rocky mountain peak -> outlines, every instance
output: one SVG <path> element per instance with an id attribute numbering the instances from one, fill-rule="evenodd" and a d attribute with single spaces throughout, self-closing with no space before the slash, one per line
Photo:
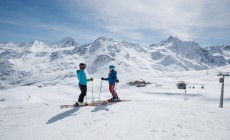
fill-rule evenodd
<path id="1" fill-rule="evenodd" d="M 175 37 L 171 36 L 165 41 L 167 42 L 171 43 L 169 42 L 181 41 L 178 37 Z"/>
<path id="2" fill-rule="evenodd" d="M 62 39 L 62 40 L 54 42 L 52 45 L 53 46 L 63 47 L 74 46 L 78 45 L 74 40 L 74 39 L 70 37 L 66 37 Z"/>

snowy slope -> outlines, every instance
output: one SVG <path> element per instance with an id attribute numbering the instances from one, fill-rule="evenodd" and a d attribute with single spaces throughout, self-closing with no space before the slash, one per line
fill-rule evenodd
<path id="1" fill-rule="evenodd" d="M 98 139 L 102 140 L 113 139 L 128 139 L 137 140 L 141 139 L 148 140 L 153 139 L 160 140 L 164 140 L 168 139 L 173 140 L 192 140 L 197 139 L 208 140 L 228 140 L 230 136 L 230 94 L 228 94 L 230 90 L 230 78 L 226 78 L 224 109 L 218 108 L 220 91 L 220 85 L 218 82 L 218 71 L 230 71 L 230 65 L 206 71 L 174 72 L 161 72 L 156 75 L 152 73 L 142 73 L 143 79 L 153 83 L 143 88 L 131 87 L 126 84 L 125 79 L 121 79 L 117 87 L 117 91 L 121 99 L 130 99 L 133 101 L 122 103 L 117 103 L 105 106 L 62 109 L 58 108 L 62 104 L 70 104 L 77 100 L 79 93 L 76 77 L 69 78 L 64 81 L 60 79 L 57 80 L 61 85 L 38 87 L 34 85 L 20 87 L 1 91 L 0 98 L 0 139 L 8 140 L 17 139 L 49 140 L 53 139 L 60 140 L 64 140 L 87 139 L 85 140 Z M 188 89 L 188 100 L 184 100 L 184 91 L 176 88 L 176 82 L 184 79 L 189 85 L 195 86 L 195 89 Z M 101 82 L 99 77 L 94 77 L 94 91 L 93 93 L 95 100 L 98 100 Z M 111 97 L 108 88 L 107 82 L 103 82 L 101 98 L 106 99 Z M 88 83 L 88 102 L 92 101 L 92 83 Z M 129 74 L 131 80 L 136 78 Z M 204 89 L 199 88 L 204 84 Z"/>

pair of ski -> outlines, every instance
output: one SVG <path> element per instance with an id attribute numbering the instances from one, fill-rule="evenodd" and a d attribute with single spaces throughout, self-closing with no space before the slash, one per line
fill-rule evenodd
<path id="1" fill-rule="evenodd" d="M 109 99 L 109 100 L 96 101 L 89 103 L 84 104 L 86 105 L 81 106 L 77 105 L 79 106 L 75 106 L 75 104 L 69 105 L 61 105 L 60 108 L 67 108 L 78 107 L 93 106 L 106 105 L 114 103 L 123 102 L 132 101 L 130 100 L 119 100 L 115 102 L 114 102 Z"/>

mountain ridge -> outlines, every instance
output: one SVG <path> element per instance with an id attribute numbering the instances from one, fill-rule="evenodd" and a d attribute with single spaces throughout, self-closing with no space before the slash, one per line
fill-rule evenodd
<path id="1" fill-rule="evenodd" d="M 209 49 L 203 49 L 199 44 L 194 41 L 183 41 L 176 37 L 171 37 L 156 44 L 153 44 L 146 48 L 138 44 L 114 39 L 109 37 L 99 37 L 94 42 L 82 45 L 79 45 L 73 38 L 67 37 L 51 44 L 47 44 L 36 40 L 28 43 L 19 43 L 19 44 L 11 42 L 7 43 L 0 43 L 0 88 L 7 88 L 22 85 L 36 84 L 39 86 L 44 86 L 48 84 L 55 84 L 55 78 L 62 77 L 69 78 L 74 77 L 76 68 L 78 70 L 78 63 L 82 62 L 87 64 L 87 72 L 91 75 L 103 75 L 104 73 L 108 73 L 108 66 L 112 64 L 116 66 L 121 76 L 125 78 L 128 75 L 133 73 L 141 73 L 137 77 L 141 77 L 142 72 L 151 72 L 158 73 L 161 71 L 179 71 L 198 70 L 202 70 L 225 65 L 230 63 L 228 55 L 224 56 L 220 55 L 213 55 Z M 53 74 L 55 73 L 59 75 L 58 77 Z M 221 48 L 226 48 L 226 45 Z"/>

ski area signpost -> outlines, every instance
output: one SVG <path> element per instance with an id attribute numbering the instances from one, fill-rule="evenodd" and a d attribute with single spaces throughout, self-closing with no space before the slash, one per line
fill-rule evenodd
<path id="1" fill-rule="evenodd" d="M 224 92 L 224 82 L 225 76 L 230 76 L 230 73 L 229 75 L 230 72 L 219 72 L 220 73 L 216 76 L 220 76 L 219 82 L 222 83 L 221 94 L 220 98 L 220 102 L 219 107 L 222 108 L 223 108 L 223 104 Z"/>

